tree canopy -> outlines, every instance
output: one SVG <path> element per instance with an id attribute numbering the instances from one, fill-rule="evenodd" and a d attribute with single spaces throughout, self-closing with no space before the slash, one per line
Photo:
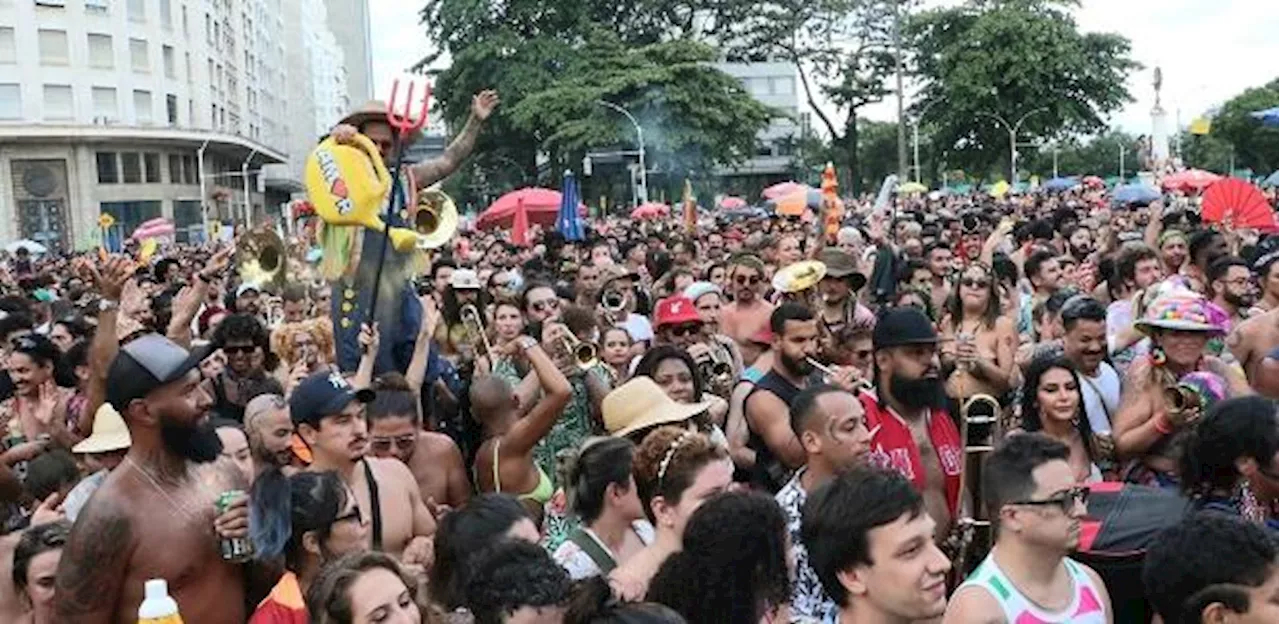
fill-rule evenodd
<path id="1" fill-rule="evenodd" d="M 917 78 L 923 82 L 922 98 L 912 107 L 915 115 L 928 109 L 922 123 L 929 124 L 948 167 L 984 172 L 997 162 L 1007 164 L 1009 133 L 1005 126 L 991 118 L 1000 117 L 1011 127 L 1021 120 L 1018 141 L 1094 133 L 1105 127 L 1105 118 L 1131 100 L 1125 85 L 1126 77 L 1140 65 L 1131 60 L 1129 40 L 1117 34 L 1081 33 L 1068 9 L 1075 3 L 1051 0 L 972 0 L 960 6 L 926 11 L 911 16 L 906 28 Z"/>
<path id="2" fill-rule="evenodd" d="M 1261 175 L 1277 170 L 1277 144 L 1280 139 L 1280 132 L 1277 128 L 1264 126 L 1259 120 L 1253 118 L 1249 113 L 1277 106 L 1280 98 L 1277 91 L 1280 86 L 1280 80 L 1273 80 L 1265 85 L 1247 89 L 1224 103 L 1220 110 L 1213 116 L 1208 139 L 1212 141 L 1224 141 L 1229 147 L 1228 157 L 1233 152 L 1235 168 L 1249 168 Z M 1225 162 L 1214 162 L 1224 171 L 1229 165 L 1230 159 Z"/>

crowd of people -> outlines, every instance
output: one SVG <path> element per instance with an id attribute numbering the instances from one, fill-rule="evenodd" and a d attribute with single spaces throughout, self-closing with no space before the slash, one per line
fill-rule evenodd
<path id="1" fill-rule="evenodd" d="M 593 218 L 582 241 L 534 225 L 531 245 L 513 246 L 502 231 L 462 231 L 414 277 L 414 324 L 389 336 L 380 322 L 348 327 L 354 294 L 318 278 L 299 253 L 281 287 L 244 281 L 230 246 L 171 246 L 143 267 L 131 255 L 75 254 L 7 257 L 0 311 L 0 384 L 2 557 L 13 579 L 0 585 L 0 621 L 133 622 L 149 579 L 165 579 L 186 621 L 199 623 L 508 622 L 729 622 L 1148 622 L 1274 622 L 1277 618 L 1277 349 L 1280 308 L 1276 236 L 1200 222 L 1194 198 L 1177 193 L 1147 206 L 1113 206 L 1105 188 L 993 198 L 987 195 L 847 198 L 839 230 L 822 231 L 824 220 L 777 217 L 736 220 L 705 210 L 695 223 Z M 1140 530 L 1139 567 L 1114 576 L 1088 557 L 1122 514 L 1169 508 Z M 403 370 L 380 361 L 384 341 L 405 346 Z M 338 363 L 344 348 L 360 357 L 349 371 Z"/>

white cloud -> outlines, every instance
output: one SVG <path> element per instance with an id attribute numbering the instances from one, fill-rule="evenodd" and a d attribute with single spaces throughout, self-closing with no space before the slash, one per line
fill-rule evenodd
<path id="1" fill-rule="evenodd" d="M 392 80 L 434 50 L 434 44 L 427 39 L 424 28 L 420 23 L 419 12 L 423 3 L 419 0 L 369 0 L 372 41 L 372 57 L 374 90 L 375 98 L 386 99 L 389 94 Z"/>

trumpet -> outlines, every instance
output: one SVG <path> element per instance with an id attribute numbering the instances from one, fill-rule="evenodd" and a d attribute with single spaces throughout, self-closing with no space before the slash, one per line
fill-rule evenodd
<path id="1" fill-rule="evenodd" d="M 831 382 L 841 375 L 840 371 L 834 367 L 823 364 L 819 362 L 813 357 L 806 357 L 806 361 L 815 369 L 822 373 L 825 381 Z M 858 379 L 854 381 L 853 392 L 869 391 L 872 389 L 872 384 L 868 381 L 864 379 Z"/>
<path id="2" fill-rule="evenodd" d="M 1164 391 L 1165 399 L 1171 408 L 1170 415 L 1176 415 L 1181 422 L 1192 422 L 1203 414 L 1206 404 L 1205 397 L 1194 387 L 1184 383 L 1179 383 L 1172 386 L 1166 387 Z"/>
<path id="3" fill-rule="evenodd" d="M 605 292 L 601 298 L 601 304 L 605 311 L 611 314 L 615 314 L 622 311 L 625 307 L 626 303 L 626 299 L 624 294 L 617 291 L 611 290 Z"/>
<path id="4" fill-rule="evenodd" d="M 721 348 L 715 345 L 709 345 L 708 356 L 699 362 L 699 372 L 712 386 L 726 386 L 733 381 L 734 373 L 733 364 Z"/>
<path id="5" fill-rule="evenodd" d="M 471 304 L 465 304 L 459 308 L 459 316 L 464 326 L 479 336 L 479 342 L 484 351 L 483 355 L 488 356 L 492 356 L 494 350 L 487 336 L 484 325 L 483 319 L 477 307 Z"/>
<path id="6" fill-rule="evenodd" d="M 566 329 L 565 333 L 560 337 L 567 353 L 571 353 L 578 368 L 583 371 L 591 369 L 598 363 L 597 352 L 595 345 L 580 340 L 570 331 Z"/>

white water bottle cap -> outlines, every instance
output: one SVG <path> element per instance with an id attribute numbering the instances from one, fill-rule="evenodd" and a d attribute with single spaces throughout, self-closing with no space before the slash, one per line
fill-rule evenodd
<path id="1" fill-rule="evenodd" d="M 145 582 L 144 586 L 145 598 L 159 600 L 168 598 L 167 583 L 166 579 L 153 579 Z"/>

